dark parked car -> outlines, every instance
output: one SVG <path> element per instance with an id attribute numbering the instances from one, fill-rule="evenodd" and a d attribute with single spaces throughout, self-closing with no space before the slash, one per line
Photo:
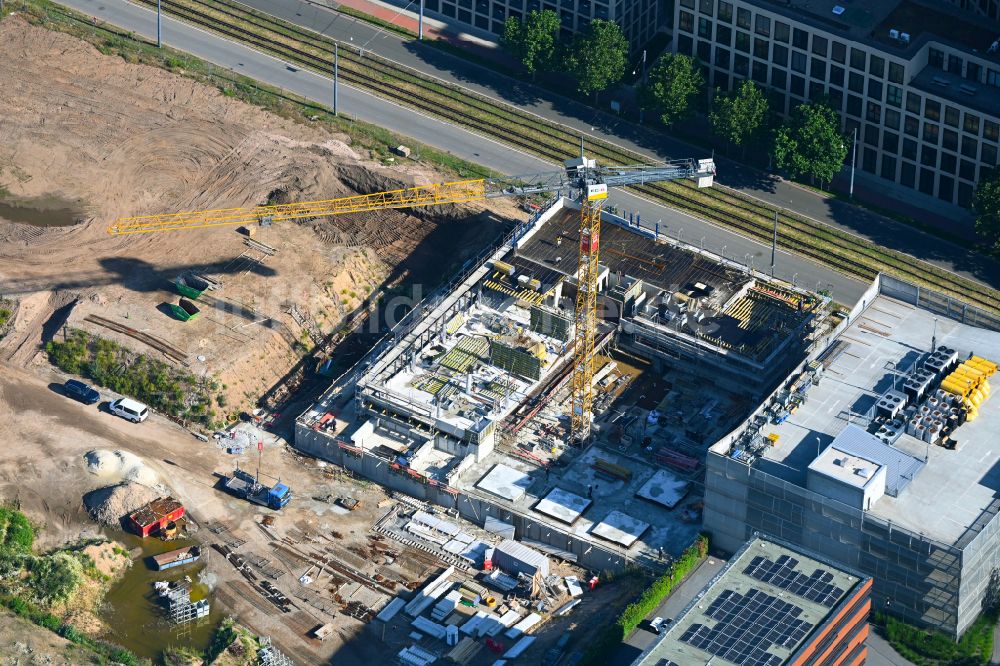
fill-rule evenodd
<path id="1" fill-rule="evenodd" d="M 93 388 L 77 380 L 70 380 L 64 383 L 64 391 L 67 396 L 88 405 L 96 403 L 100 400 L 100 394 Z"/>

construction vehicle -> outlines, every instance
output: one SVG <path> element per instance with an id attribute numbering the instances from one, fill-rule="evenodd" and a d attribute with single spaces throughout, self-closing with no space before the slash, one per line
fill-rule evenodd
<path id="1" fill-rule="evenodd" d="M 280 481 L 272 486 L 263 485 L 259 481 L 259 474 L 255 476 L 237 467 L 232 475 L 226 478 L 224 485 L 225 489 L 236 496 L 246 500 L 275 510 L 279 510 L 288 504 L 292 497 L 291 489 Z"/>
<path id="2" fill-rule="evenodd" d="M 677 160 L 655 165 L 621 166 L 599 166 L 584 155 L 581 144 L 581 156 L 565 162 L 563 170 L 531 175 L 455 181 L 321 201 L 150 215 L 117 219 L 107 230 L 114 235 L 120 235 L 250 224 L 269 226 L 275 222 L 370 211 L 473 202 L 502 197 L 526 197 L 542 193 L 579 192 L 581 201 L 579 260 L 576 276 L 578 285 L 575 310 L 574 365 L 572 377 L 571 440 L 579 442 L 589 437 L 593 403 L 594 347 L 598 323 L 597 308 L 601 214 L 610 188 L 682 179 L 695 179 L 699 187 L 711 186 L 716 172 L 713 160 Z"/>

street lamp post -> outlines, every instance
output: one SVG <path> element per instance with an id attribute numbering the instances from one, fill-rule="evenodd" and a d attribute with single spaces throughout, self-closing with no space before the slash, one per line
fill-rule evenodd
<path id="1" fill-rule="evenodd" d="M 420 0 L 419 7 L 418 33 L 418 39 L 422 41 L 423 39 L 423 30 L 424 8 L 424 0 Z"/>
<path id="2" fill-rule="evenodd" d="M 728 246 L 727 245 L 723 245 L 722 248 L 721 255 L 724 260 L 725 258 L 725 256 L 726 250 Z"/>
<path id="3" fill-rule="evenodd" d="M 703 253 L 705 249 L 705 236 L 702 236 L 700 240 L 701 250 Z"/>
<path id="4" fill-rule="evenodd" d="M 162 49 L 162 21 L 161 0 L 157 0 L 157 47 Z"/>
<path id="5" fill-rule="evenodd" d="M 857 145 L 857 127 L 855 127 L 853 132 L 852 149 L 851 167 L 849 191 L 849 198 L 853 198 L 856 159 Z"/>
<path id="6" fill-rule="evenodd" d="M 333 92 L 333 111 L 335 117 L 339 115 L 339 49 L 338 44 L 334 41 L 334 69 Z"/>
<path id="7" fill-rule="evenodd" d="M 773 231 L 771 259 L 770 273 L 772 278 L 774 277 L 775 262 L 776 254 L 776 248 L 778 233 L 778 211 L 777 208 L 774 212 L 774 220 Z"/>
<path id="8" fill-rule="evenodd" d="M 797 272 L 793 274 L 791 282 L 794 287 L 796 283 L 797 273 Z"/>

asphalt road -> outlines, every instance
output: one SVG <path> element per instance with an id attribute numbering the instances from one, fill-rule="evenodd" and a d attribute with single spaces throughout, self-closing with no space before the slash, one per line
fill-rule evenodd
<path id="1" fill-rule="evenodd" d="M 559 167 L 463 129 L 455 127 L 348 86 L 342 84 L 339 99 L 341 113 L 373 123 L 426 144 L 511 175 L 539 172 Z M 165 16 L 163 22 L 163 43 L 224 67 L 324 104 L 332 104 L 332 84 L 331 80 Z M 639 215 L 644 226 L 650 227 L 660 221 L 660 231 L 682 240 L 737 260 L 763 270 L 769 270 L 770 247 L 629 193 L 614 192 L 609 202 Z M 853 304 L 866 289 L 866 285 L 802 258 L 778 250 L 774 276 L 813 288 L 818 287 L 829 289 L 834 298 L 843 304 Z M 62 4 L 151 39 L 155 37 L 155 12 L 120 0 L 60 0 Z"/>

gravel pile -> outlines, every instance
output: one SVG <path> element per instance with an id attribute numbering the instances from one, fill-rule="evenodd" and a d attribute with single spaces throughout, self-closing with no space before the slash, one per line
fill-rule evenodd
<path id="1" fill-rule="evenodd" d="M 160 482 L 156 473 L 144 463 L 141 458 L 127 451 L 117 450 L 113 451 L 98 449 L 86 452 L 84 458 L 89 472 L 110 482 L 133 482 L 156 488 Z"/>
<path id="2" fill-rule="evenodd" d="M 93 519 L 104 525 L 115 527 L 120 527 L 122 518 L 151 501 L 161 496 L 156 490 L 138 483 L 124 483 L 117 485 L 104 487 L 87 493 L 83 498 L 85 506 Z"/>

